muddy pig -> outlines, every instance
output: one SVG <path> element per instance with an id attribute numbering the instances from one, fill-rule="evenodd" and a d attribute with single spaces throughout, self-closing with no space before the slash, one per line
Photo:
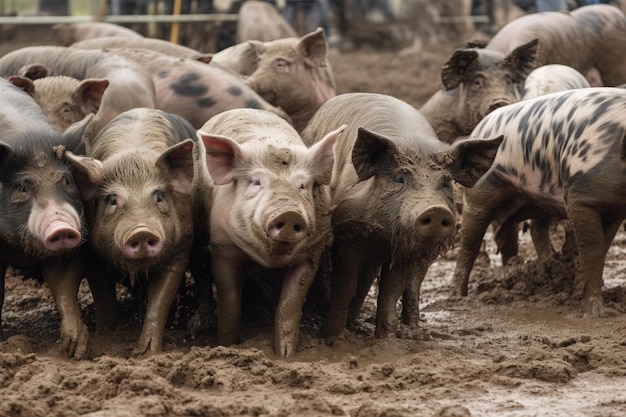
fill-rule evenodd
<path id="1" fill-rule="evenodd" d="M 7 77 L 15 75 L 24 75 L 33 68 L 45 68 L 49 76 L 63 75 L 82 80 L 93 78 L 107 78 L 110 84 L 103 95 L 99 109 L 86 135 L 92 137 L 109 121 L 119 114 L 127 110 L 138 107 L 149 107 L 154 108 L 156 103 L 154 85 L 150 74 L 141 65 L 114 54 L 96 50 L 85 50 L 54 46 L 35 46 L 17 49 L 0 57 L 0 76 Z"/>
<path id="2" fill-rule="evenodd" d="M 87 156 L 79 156 L 67 151 L 66 157 L 74 167 L 74 174 L 86 205 L 89 230 L 88 243 L 100 258 L 128 277 L 133 285 L 139 280 L 147 286 L 147 304 L 143 327 L 139 340 L 133 351 L 135 356 L 162 351 L 162 339 L 167 317 L 188 265 L 193 236 L 191 198 L 191 186 L 193 175 L 193 150 L 195 130 L 188 122 L 179 117 L 154 109 L 138 108 L 122 113 L 114 119 L 92 140 L 86 143 Z M 116 302 L 114 282 L 106 273 L 106 268 L 92 263 L 86 272 L 94 297 L 98 327 L 109 326 L 115 321 Z"/>
<path id="3" fill-rule="evenodd" d="M 583 6 L 569 13 L 555 12 L 532 13 L 513 20 L 499 30 L 487 44 L 485 48 L 507 54 L 533 39 L 539 39 L 540 46 L 537 57 L 537 65 L 554 64 L 564 64 L 572 67 L 595 81 L 592 85 L 601 86 L 615 86 L 626 82 L 626 55 L 622 53 L 626 46 L 626 17 L 617 7 L 605 4 Z M 589 73 L 600 75 L 595 77 Z"/>
<path id="4" fill-rule="evenodd" d="M 367 93 L 341 94 L 323 104 L 302 134 L 306 144 L 313 144 L 322 132 L 344 123 L 348 126 L 336 144 L 331 189 L 333 208 L 332 223 L 334 238 L 332 249 L 332 278 L 329 306 L 322 329 L 322 336 L 331 339 L 339 335 L 343 328 L 354 323 L 367 293 L 375 278 L 380 274 L 376 327 L 376 337 L 383 338 L 394 334 L 398 328 L 397 301 L 404 295 L 402 317 L 410 332 L 417 328 L 419 316 L 419 288 L 429 266 L 451 242 L 455 228 L 452 180 L 470 188 L 490 166 L 501 139 L 458 141 L 452 145 L 440 141 L 431 127 L 419 111 L 403 101 L 386 95 Z"/>
<path id="5" fill-rule="evenodd" d="M 212 190 L 212 203 L 207 203 L 210 213 L 210 250 L 213 276 L 217 293 L 218 343 L 226 345 L 236 343 L 240 336 L 242 287 L 247 265 L 251 264 L 276 271 L 283 279 L 281 294 L 275 317 L 274 349 L 279 356 L 286 357 L 295 352 L 299 337 L 300 320 L 306 295 L 316 273 L 320 257 L 331 237 L 329 184 L 333 162 L 333 146 L 341 128 L 324 135 L 317 144 L 308 149 L 292 126 L 269 112 L 252 109 L 240 109 L 223 112 L 209 120 L 197 133 L 206 150 L 207 184 Z"/>
<path id="6" fill-rule="evenodd" d="M 461 295 L 467 295 L 470 273 L 486 229 L 493 220 L 500 224 L 495 236 L 511 230 L 517 231 L 516 223 L 524 219 L 541 217 L 567 218 L 572 228 L 579 254 L 579 267 L 574 284 L 574 297 L 582 297 L 586 314 L 594 317 L 605 313 L 601 292 L 603 284 L 602 274 L 606 253 L 622 221 L 626 216 L 626 206 L 622 197 L 626 182 L 623 169 L 626 145 L 624 114 L 626 110 L 626 91 L 618 88 L 586 88 L 555 93 L 523 101 L 494 111 L 477 126 L 472 136 L 503 134 L 505 138 L 491 168 L 466 195 L 461 230 L 461 246 L 454 277 L 454 290 Z"/>
<path id="7" fill-rule="evenodd" d="M 66 76 L 45 76 L 32 81 L 29 77 L 13 76 L 8 79 L 33 97 L 53 124 L 62 132 L 74 123 L 85 118 L 90 113 L 96 114 L 99 110 L 103 95 L 109 84 L 108 79 L 86 79 L 82 81 Z"/>
<path id="8" fill-rule="evenodd" d="M 83 276 L 81 247 L 86 235 L 86 227 L 80 195 L 69 165 L 61 156 L 64 149 L 72 150 L 80 147 L 82 133 L 91 116 L 73 126 L 62 135 L 50 122 L 34 99 L 7 80 L 0 79 L 0 312 L 4 299 L 4 279 L 8 264 L 18 268 L 33 266 L 39 268 L 52 293 L 61 317 L 60 339 L 63 351 L 70 357 L 83 358 L 87 352 L 88 331 L 82 320 L 78 299 L 78 288 Z"/>
<path id="9" fill-rule="evenodd" d="M 276 113 L 282 117 L 289 118 L 284 111 L 269 104 L 260 95 L 247 85 L 236 75 L 218 66 L 207 64 L 190 59 L 177 58 L 146 49 L 140 48 L 113 48 L 109 51 L 139 64 L 151 73 L 156 91 L 156 107 L 164 111 L 181 116 L 189 121 L 197 128 L 201 126 L 214 115 L 227 110 L 246 107 L 263 109 Z"/>
<path id="10" fill-rule="evenodd" d="M 497 108 L 519 101 L 523 91 L 524 81 L 529 73 L 535 66 L 538 44 L 537 40 L 531 40 L 507 54 L 498 51 L 482 48 L 471 48 L 457 49 L 442 69 L 441 73 L 443 88 L 430 97 L 420 110 L 434 129 L 440 140 L 451 144 L 460 136 L 467 136 L 485 115 Z"/>
<path id="11" fill-rule="evenodd" d="M 247 79 L 247 83 L 265 99 L 271 104 L 284 110 L 290 117 L 297 131 L 301 132 L 318 108 L 326 101 L 336 95 L 336 88 L 330 65 L 327 59 L 327 45 L 323 29 L 318 29 L 301 37 L 284 38 L 268 42 L 254 42 L 257 54 L 257 68 Z"/>

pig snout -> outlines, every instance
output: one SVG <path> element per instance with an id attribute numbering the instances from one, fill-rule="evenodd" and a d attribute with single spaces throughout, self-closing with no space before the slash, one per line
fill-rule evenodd
<path id="1" fill-rule="evenodd" d="M 82 240 L 81 234 L 75 227 L 64 221 L 58 220 L 50 223 L 46 229 L 44 235 L 44 244 L 47 249 L 52 250 L 71 249 L 79 246 Z"/>
<path id="2" fill-rule="evenodd" d="M 134 229 L 133 230 L 124 241 L 124 254 L 129 258 L 134 259 L 151 258 L 157 256 L 160 252 L 163 246 L 162 241 L 159 236 L 148 228 L 143 226 L 141 226 Z"/>
<path id="3" fill-rule="evenodd" d="M 300 213 L 296 211 L 285 211 L 272 218 L 267 227 L 267 233 L 273 240 L 288 243 L 296 243 L 302 240 L 306 236 L 308 229 L 306 221 Z"/>
<path id="4" fill-rule="evenodd" d="M 445 238 L 451 235 L 455 229 L 455 223 L 454 218 L 450 210 L 441 206 L 432 206 L 420 213 L 415 222 L 415 226 L 417 234 L 424 237 L 433 238 Z"/>

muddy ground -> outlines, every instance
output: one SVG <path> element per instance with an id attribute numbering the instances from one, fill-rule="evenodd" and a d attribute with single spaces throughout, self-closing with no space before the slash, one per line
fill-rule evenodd
<path id="1" fill-rule="evenodd" d="M 125 314 L 117 331 L 106 334 L 92 334 L 91 359 L 77 361 L 63 357 L 58 341 L 58 314 L 46 286 L 12 273 L 8 274 L 2 326 L 7 340 L 0 344 L 0 417 L 139 416 L 373 416 L 522 417 L 532 416 L 605 417 L 626 415 L 626 326 L 624 293 L 626 262 L 626 233 L 620 231 L 606 260 L 604 299 L 617 313 L 609 318 L 583 319 L 579 301 L 569 298 L 573 277 L 571 268 L 557 257 L 538 266 L 527 235 L 522 233 L 521 256 L 504 270 L 487 235 L 487 255 L 472 274 L 469 297 L 450 297 L 451 278 L 454 268 L 454 249 L 431 267 L 422 289 L 422 335 L 418 340 L 394 338 L 379 341 L 370 333 L 358 334 L 347 332 L 330 347 L 318 338 L 317 317 L 305 317 L 298 352 L 288 360 L 278 359 L 272 351 L 272 315 L 247 315 L 244 324 L 244 342 L 237 346 L 217 347 L 215 333 L 193 335 L 172 320 L 166 333 L 163 353 L 145 358 L 130 358 L 130 352 L 141 328 L 141 309 L 119 289 Z M 419 107 L 438 88 L 440 67 L 456 46 L 453 41 L 415 45 L 411 48 L 384 52 L 366 46 L 358 50 L 334 48 L 331 53 L 339 92 L 365 91 L 391 94 Z M 94 309 L 86 284 L 79 293 L 86 323 L 94 329 Z M 363 328 L 371 330 L 375 305 L 371 296 L 360 319 Z M 3 53 L 20 45 L 17 41 L 1 43 Z"/>

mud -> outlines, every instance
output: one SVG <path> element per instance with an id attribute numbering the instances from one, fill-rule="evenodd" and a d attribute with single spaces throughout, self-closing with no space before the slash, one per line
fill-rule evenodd
<path id="1" fill-rule="evenodd" d="M 150 416 L 310 416 L 397 417 L 420 416 L 459 417 L 476 416 L 521 417 L 532 416 L 605 417 L 626 415 L 626 303 L 625 298 L 626 232 L 620 231 L 609 253 L 604 273 L 604 299 L 615 315 L 599 319 L 583 319 L 579 301 L 568 297 L 574 280 L 570 257 L 559 255 L 538 265 L 527 233 L 521 233 L 521 254 L 505 269 L 488 234 L 486 251 L 471 277 L 469 297 L 451 297 L 451 281 L 454 268 L 454 249 L 432 265 L 421 289 L 422 331 L 416 339 L 393 338 L 385 340 L 373 339 L 374 287 L 361 316 L 359 333 L 347 332 L 330 346 L 318 338 L 319 321 L 316 316 L 305 317 L 298 352 L 289 360 L 278 360 L 271 347 L 273 317 L 251 313 L 244 315 L 244 342 L 236 346 L 220 347 L 213 332 L 192 335 L 172 318 L 164 339 L 164 353 L 144 358 L 130 358 L 131 349 L 141 330 L 141 307 L 137 305 L 136 294 L 120 286 L 119 295 L 124 313 L 118 330 L 105 334 L 94 333 L 94 308 L 86 283 L 80 289 L 81 306 L 91 333 L 91 359 L 78 361 L 62 357 L 58 340 L 59 317 L 48 289 L 34 278 L 23 279 L 19 272 L 8 274 L 2 324 L 6 340 L 0 344 L 0 417 L 78 416 L 103 417 Z M 438 88 L 440 67 L 457 45 L 441 44 L 387 52 L 364 47 L 356 51 L 333 49 L 331 56 L 339 92 L 366 91 L 393 95 L 419 107 Z M 18 46 L 2 44 L 1 52 Z"/>

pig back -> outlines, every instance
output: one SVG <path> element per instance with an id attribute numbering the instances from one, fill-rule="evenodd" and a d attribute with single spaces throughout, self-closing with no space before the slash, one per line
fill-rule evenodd
<path id="1" fill-rule="evenodd" d="M 357 131 L 361 127 L 386 137 L 401 149 L 406 150 L 410 149 L 412 154 L 416 152 L 426 158 L 438 150 L 442 149 L 447 146 L 438 139 L 433 129 L 421 113 L 410 105 L 391 96 L 373 93 L 348 93 L 334 97 L 323 104 L 302 133 L 302 138 L 308 147 L 322 138 L 325 133 L 344 124 L 348 125 L 335 144 L 335 155 L 331 186 L 333 196 L 339 196 L 358 181 L 357 174 L 352 163 L 352 152 L 357 136 Z"/>

